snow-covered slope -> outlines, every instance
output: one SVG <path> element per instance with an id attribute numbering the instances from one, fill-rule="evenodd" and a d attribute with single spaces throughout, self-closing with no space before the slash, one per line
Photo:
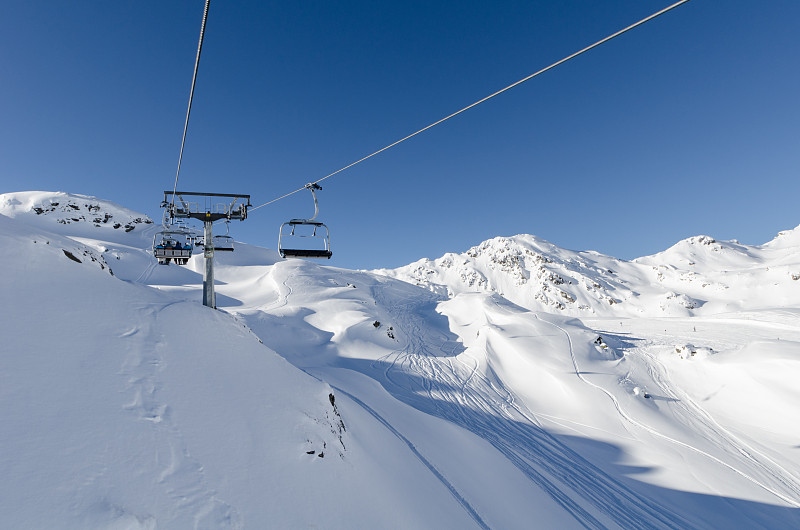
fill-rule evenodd
<path id="1" fill-rule="evenodd" d="M 46 202 L 83 201 L 121 218 L 126 209 L 95 198 L 40 193 L 0 195 L 4 300 L 0 322 L 3 338 L 0 397 L 0 470 L 7 479 L 0 493 L 0 526 L 80 528 L 532 528 L 786 528 L 800 526 L 800 463 L 797 379 L 800 375 L 800 291 L 797 229 L 757 247 L 693 237 L 660 254 L 628 262 L 590 252 L 568 252 L 533 236 L 496 238 L 466 252 L 380 274 L 331 268 L 300 260 L 281 260 L 274 251 L 237 243 L 236 252 L 217 255 L 216 271 L 219 312 L 200 306 L 202 259 L 194 256 L 186 266 L 158 266 L 147 248 L 157 227 L 144 223 L 127 232 L 90 220 L 66 224 L 36 211 Z"/>
<path id="2" fill-rule="evenodd" d="M 403 441 L 384 429 L 380 421 L 325 383 L 303 373 L 279 357 L 231 315 L 110 274 L 96 251 L 64 235 L 77 225 L 52 222 L 61 235 L 23 221 L 40 217 L 34 215 L 0 216 L 0 256 L 2 305 L 0 309 L 0 475 L 0 528 L 296 528 L 300 527 L 377 528 L 389 522 L 400 527 L 469 527 L 472 519 Z M 78 227 L 80 236 L 111 233 L 103 227 Z M 59 194 L 57 200 L 83 200 Z"/>

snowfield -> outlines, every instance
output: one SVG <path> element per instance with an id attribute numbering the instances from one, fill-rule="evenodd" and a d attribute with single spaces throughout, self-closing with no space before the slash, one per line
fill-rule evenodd
<path id="1" fill-rule="evenodd" d="M 495 238 L 465 251 L 391 270 L 353 271 L 280 258 L 275 251 L 237 243 L 235 252 L 216 254 L 217 311 L 201 306 L 203 259 L 195 254 L 186 266 L 158 266 L 150 248 L 158 227 L 148 217 L 102 199 L 58 192 L 23 192 L 0 195 L 1 292 L 0 345 L 0 528 L 148 529 L 178 528 L 800 528 L 800 295 L 800 226 L 758 247 L 698 235 L 657 254 L 626 262 L 594 252 L 571 252 L 531 235 Z"/>

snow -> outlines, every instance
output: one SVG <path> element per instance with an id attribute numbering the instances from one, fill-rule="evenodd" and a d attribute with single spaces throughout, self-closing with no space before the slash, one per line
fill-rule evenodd
<path id="1" fill-rule="evenodd" d="M 10 528 L 532 528 L 787 528 L 800 526 L 800 316 L 800 226 L 755 247 L 698 235 L 657 254 L 628 262 L 590 251 L 570 251 L 531 235 L 495 238 L 467 250 L 393 270 L 353 271 L 280 258 L 275 251 L 236 242 L 235 252 L 216 254 L 217 311 L 201 306 L 203 257 L 194 255 L 186 266 L 158 266 L 149 249 L 158 227 L 143 215 L 99 198 L 57 192 L 25 192 L 0 195 L 1 280 L 0 429 L 0 526 Z"/>
<path id="2" fill-rule="evenodd" d="M 520 235 L 489 240 L 460 254 L 449 254 L 436 260 L 424 259 L 398 269 L 376 271 L 382 274 L 422 286 L 440 294 L 451 295 L 466 292 L 498 293 L 511 301 L 529 309 L 581 317 L 602 316 L 655 316 L 680 317 L 775 307 L 795 307 L 800 299 L 800 227 L 780 233 L 773 241 L 755 247 L 727 241 L 719 242 L 708 236 L 697 236 L 680 242 L 664 252 L 630 261 L 624 261 L 592 251 L 578 252 L 561 249 L 535 236 Z"/>

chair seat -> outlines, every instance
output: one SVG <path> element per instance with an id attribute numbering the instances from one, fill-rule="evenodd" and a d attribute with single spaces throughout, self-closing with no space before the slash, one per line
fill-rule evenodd
<path id="1" fill-rule="evenodd" d="M 280 252 L 284 258 L 292 258 L 296 257 L 301 258 L 315 258 L 330 259 L 332 255 L 332 252 L 328 250 L 302 249 L 281 249 Z"/>

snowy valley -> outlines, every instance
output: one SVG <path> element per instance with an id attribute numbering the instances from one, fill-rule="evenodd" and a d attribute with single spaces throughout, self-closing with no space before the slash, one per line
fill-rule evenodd
<path id="1" fill-rule="evenodd" d="M 627 261 L 589 251 L 569 251 L 531 235 L 494 238 L 465 251 L 391 270 L 355 271 L 281 257 L 274 251 L 237 242 L 235 252 L 216 254 L 217 312 L 201 305 L 203 258 L 195 254 L 185 266 L 159 266 L 152 254 L 153 236 L 161 227 L 146 216 L 99 198 L 57 192 L 20 192 L 0 195 L 0 234 L 3 256 L 0 368 L 0 470 L 5 479 L 0 494 L 0 527 L 7 528 L 787 528 L 800 527 L 800 284 L 800 226 L 760 246 L 693 236 L 658 254 Z"/>

